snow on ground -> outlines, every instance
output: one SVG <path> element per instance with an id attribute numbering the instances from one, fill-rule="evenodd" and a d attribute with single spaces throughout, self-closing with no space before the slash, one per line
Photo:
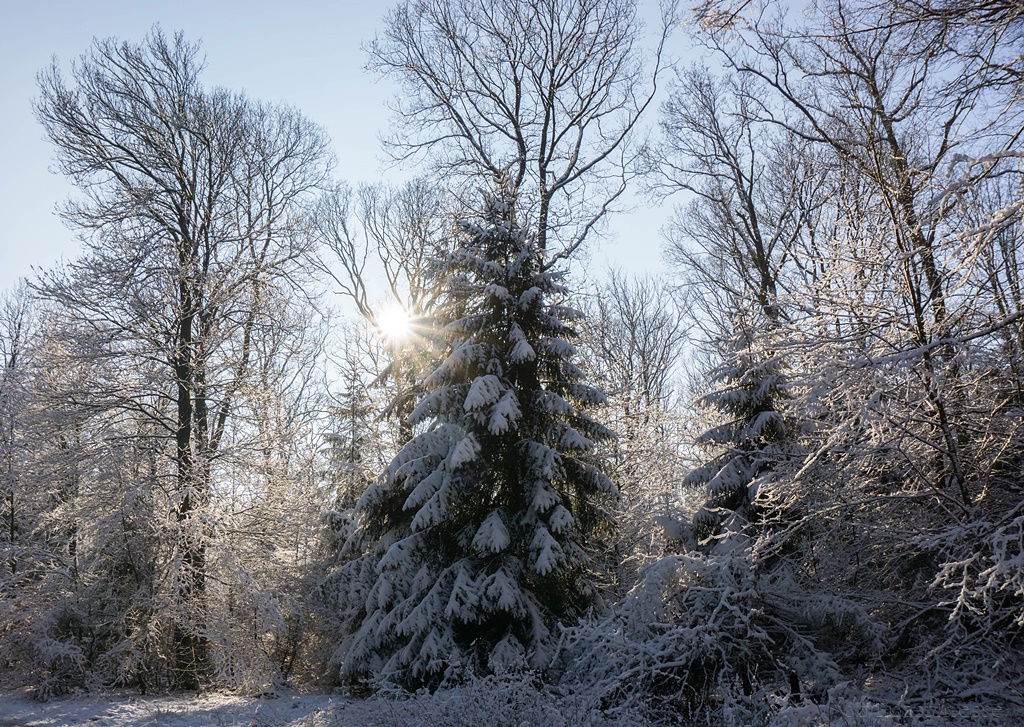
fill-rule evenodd
<path id="1" fill-rule="evenodd" d="M 141 696 L 129 691 L 67 696 L 40 703 L 31 699 L 29 692 L 0 691 L 0 727 L 60 727 L 82 725 L 93 727 L 404 727 L 412 726 L 473 727 L 642 727 L 651 723 L 632 713 L 613 718 L 599 712 L 591 701 L 565 694 L 559 697 L 533 689 L 508 690 L 508 685 L 493 684 L 449 690 L 432 695 L 384 694 L 363 700 L 337 694 L 305 694 L 283 690 L 271 698 L 212 692 L 194 696 Z M 890 704 L 888 708 L 854 694 L 836 694 L 824 705 L 809 703 L 779 709 L 771 723 L 772 727 L 952 727 L 1006 727 L 1024 724 L 1024 710 L 986 703 L 962 703 L 917 710 Z M 747 724 L 743 718 L 725 720 L 731 725 Z"/>
<path id="2" fill-rule="evenodd" d="M 333 694 L 306 694 L 282 692 L 274 699 L 209 692 L 199 696 L 140 696 L 129 691 L 61 697 L 45 702 L 32 701 L 29 693 L 0 693 L 0 727 L 61 727 L 75 725 L 95 727 L 219 727 L 250 725 L 256 727 L 403 727 L 415 725 L 445 725 L 451 727 L 505 727 L 591 725 L 598 727 L 617 725 L 644 725 L 643 721 L 608 720 L 569 701 L 557 705 L 534 694 L 515 695 L 473 691 L 451 690 L 440 697 L 421 694 L 400 698 L 385 696 L 359 699 Z"/>
<path id="3" fill-rule="evenodd" d="M 273 700 L 214 693 L 191 697 L 175 696 L 143 697 L 126 692 L 57 698 L 41 703 L 22 695 L 0 695 L 0 727 L 62 727 L 66 725 L 88 725 L 96 727 L 141 727 L 145 726 L 188 727 L 203 727 L 237 725 L 251 725 L 263 727 L 278 727 L 308 725 L 362 725 L 374 721 L 365 719 L 366 702 L 328 695 L 284 695 Z"/>

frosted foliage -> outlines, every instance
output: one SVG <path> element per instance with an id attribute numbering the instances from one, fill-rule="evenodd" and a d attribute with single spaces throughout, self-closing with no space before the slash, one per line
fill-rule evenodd
<path id="1" fill-rule="evenodd" d="M 514 225 L 511 205 L 491 199 L 481 221 L 464 225 L 460 247 L 439 267 L 441 289 L 448 291 L 438 321 L 449 350 L 441 364 L 424 379 L 425 390 L 409 421 L 421 431 L 406 444 L 360 501 L 361 536 L 375 544 L 365 558 L 375 563 L 376 583 L 368 589 L 357 634 L 343 643 L 335 656 L 345 676 L 377 676 L 407 686 L 435 686 L 476 673 L 502 673 L 549 664 L 556 622 L 574 620 L 587 606 L 593 590 L 586 580 L 586 541 L 606 510 L 597 503 L 615 489 L 592 460 L 595 443 L 610 438 L 611 432 L 586 414 L 587 406 L 603 397 L 578 379 L 583 373 L 571 362 L 574 313 L 556 303 L 564 293 L 559 272 L 539 270 L 540 255 L 532 238 Z"/>
<path id="2" fill-rule="evenodd" d="M 521 415 L 521 409 L 515 392 L 509 389 L 489 412 L 488 431 L 494 435 L 500 435 L 512 429 L 517 423 Z"/>
<path id="3" fill-rule="evenodd" d="M 961 544 L 962 552 L 970 553 L 965 557 L 951 558 L 941 565 L 933 585 L 949 596 L 944 605 L 952 607 L 954 617 L 968 616 L 988 628 L 992 627 L 994 615 L 999 613 L 1019 627 L 1024 625 L 1024 581 L 1024 516 L 1017 516 L 1008 522 L 994 527 L 988 523 L 980 522 L 944 533 L 941 540 Z M 1017 605 L 1007 609 L 1006 603 Z"/>
<path id="4" fill-rule="evenodd" d="M 453 472 L 467 463 L 471 462 L 476 459 L 480 451 L 480 446 L 473 434 L 467 434 L 454 447 L 446 459 L 445 466 L 448 471 Z"/>
<path id="5" fill-rule="evenodd" d="M 495 510 L 486 518 L 475 535 L 472 542 L 473 548 L 480 552 L 498 553 L 506 548 L 511 541 L 508 531 L 503 522 L 499 511 Z"/>
<path id="6" fill-rule="evenodd" d="M 542 575 L 546 575 L 564 564 L 566 559 L 562 548 L 546 527 L 539 527 L 531 544 L 532 549 L 536 552 L 534 563 L 535 570 Z"/>
<path id="7" fill-rule="evenodd" d="M 411 523 L 412 530 L 417 531 L 440 523 L 446 516 L 450 498 L 451 480 L 447 479 L 437 491 L 417 511 Z"/>
<path id="8" fill-rule="evenodd" d="M 528 361 L 532 361 L 536 359 L 536 353 L 532 346 L 524 339 L 521 339 L 516 342 L 509 353 L 509 360 L 513 363 L 520 363 Z"/>
<path id="9" fill-rule="evenodd" d="M 577 353 L 575 347 L 570 344 L 566 341 L 560 338 L 553 338 L 542 340 L 541 344 L 548 353 L 561 357 L 568 358 L 573 356 Z"/>
<path id="10" fill-rule="evenodd" d="M 450 619 L 458 618 L 468 623 L 476 620 L 477 609 L 481 596 L 481 587 L 465 568 L 459 570 L 445 609 L 445 615 Z"/>
<path id="11" fill-rule="evenodd" d="M 484 287 L 484 294 L 487 296 L 493 297 L 501 301 L 504 301 L 510 298 L 508 290 L 500 285 L 490 284 Z"/>
<path id="12" fill-rule="evenodd" d="M 503 567 L 483 580 L 481 591 L 482 595 L 481 604 L 486 604 L 491 610 L 504 612 L 516 615 L 523 615 L 523 595 L 520 591 L 517 579 L 510 576 Z"/>
<path id="13" fill-rule="evenodd" d="M 403 509 L 417 508 L 433 496 L 446 480 L 446 475 L 445 471 L 441 469 L 437 469 L 429 474 L 419 482 L 410 494 L 403 505 Z"/>
<path id="14" fill-rule="evenodd" d="M 737 457 L 732 459 L 713 476 L 707 483 L 708 492 L 714 497 L 728 494 L 743 488 L 750 479 L 751 473 L 751 468 L 745 458 Z"/>
<path id="15" fill-rule="evenodd" d="M 540 513 L 545 513 L 560 501 L 558 493 L 554 490 L 544 481 L 540 481 L 536 484 L 536 488 L 532 504 L 532 509 Z"/>
<path id="16" fill-rule="evenodd" d="M 593 387 L 581 384 L 574 384 L 567 387 L 567 392 L 572 398 L 580 403 L 590 406 L 597 406 L 607 403 L 607 399 L 603 393 Z"/>
<path id="17" fill-rule="evenodd" d="M 694 439 L 703 452 L 705 460 L 683 479 L 684 488 L 701 490 L 705 501 L 693 517 L 693 534 L 701 547 L 726 549 L 730 534 L 742 534 L 746 530 L 751 508 L 763 485 L 773 481 L 773 472 L 781 471 L 787 462 L 799 459 L 799 448 L 793 440 L 800 427 L 787 424 L 784 404 L 789 396 L 789 386 L 781 357 L 767 349 L 767 334 L 762 341 L 752 342 L 750 332 L 740 331 L 718 342 L 722 363 L 708 374 L 711 391 L 699 398 L 698 404 L 710 425 Z"/>
<path id="18" fill-rule="evenodd" d="M 507 635 L 496 645 L 489 658 L 489 666 L 493 674 L 500 675 L 512 672 L 523 672 L 528 666 L 525 657 L 525 650 L 521 643 L 512 635 Z"/>
<path id="19" fill-rule="evenodd" d="M 725 712 L 714 713 L 733 701 L 752 723 L 768 722 L 774 708 L 787 702 L 773 703 L 769 693 L 786 690 L 792 672 L 809 691 L 829 683 L 839 672 L 827 651 L 816 648 L 814 637 L 826 633 L 830 624 L 846 623 L 850 640 L 877 644 L 878 628 L 860 608 L 842 599 L 811 594 L 789 577 L 759 582 L 749 548 L 726 555 L 691 554 L 666 556 L 644 570 L 640 581 L 608 616 L 568 632 L 565 682 L 582 684 L 622 710 L 641 708 L 651 714 L 677 715 L 679 707 L 712 716 L 712 723 L 723 723 Z M 756 679 L 761 686 L 757 694 L 746 694 Z"/>
<path id="20" fill-rule="evenodd" d="M 583 473 L 589 485 L 598 491 L 611 495 L 616 495 L 618 490 L 615 484 L 610 478 L 597 468 L 591 467 L 587 467 Z"/>
<path id="21" fill-rule="evenodd" d="M 412 536 L 401 540 L 390 546 L 377 565 L 378 572 L 403 568 L 410 562 L 412 554 L 416 552 L 419 544 L 416 537 Z M 390 595 L 393 591 L 393 586 L 385 581 L 378 581 L 378 591 Z"/>
<path id="22" fill-rule="evenodd" d="M 567 450 L 572 450 L 589 451 L 593 446 L 593 442 L 582 435 L 577 431 L 567 426 L 560 439 L 560 443 L 563 448 Z"/>
<path id="23" fill-rule="evenodd" d="M 465 411 L 472 411 L 494 403 L 503 393 L 504 388 L 497 376 L 487 375 L 477 378 L 472 384 L 464 402 Z"/>
<path id="24" fill-rule="evenodd" d="M 538 403 L 540 407 L 553 414 L 567 414 L 573 412 L 573 407 L 565 399 L 554 392 L 546 391 L 538 392 Z"/>
<path id="25" fill-rule="evenodd" d="M 549 524 L 553 532 L 559 532 L 566 528 L 571 527 L 574 521 L 573 517 L 569 511 L 561 505 L 557 505 L 549 518 Z"/>
<path id="26" fill-rule="evenodd" d="M 554 479 L 560 475 L 562 467 L 562 456 L 556 449 L 535 441 L 525 441 L 524 448 L 525 463 L 530 473 L 539 478 L 540 483 L 547 482 Z"/>

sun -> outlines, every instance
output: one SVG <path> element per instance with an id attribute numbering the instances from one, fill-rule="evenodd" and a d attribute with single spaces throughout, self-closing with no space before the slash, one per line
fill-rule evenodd
<path id="1" fill-rule="evenodd" d="M 376 325 L 382 337 L 390 341 L 395 342 L 408 338 L 411 332 L 411 319 L 408 313 L 400 306 L 396 304 L 388 307 L 381 311 L 376 318 Z"/>

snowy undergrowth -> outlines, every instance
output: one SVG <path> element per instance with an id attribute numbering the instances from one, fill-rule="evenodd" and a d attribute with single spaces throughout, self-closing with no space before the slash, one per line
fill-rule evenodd
<path id="1" fill-rule="evenodd" d="M 483 677 L 461 686 L 437 691 L 432 694 L 424 690 L 414 694 L 404 692 L 382 693 L 373 699 L 382 707 L 371 727 L 402 727 L 413 724 L 427 724 L 442 727 L 475 727 L 482 725 L 573 727 L 605 727 L 652 724 L 637 713 L 607 715 L 599 709 L 598 700 L 592 694 L 549 688 L 533 677 L 528 676 Z"/>

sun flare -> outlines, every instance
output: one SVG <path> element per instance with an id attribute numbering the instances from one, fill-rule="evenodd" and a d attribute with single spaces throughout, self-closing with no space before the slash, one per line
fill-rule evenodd
<path id="1" fill-rule="evenodd" d="M 376 322 L 381 335 L 391 341 L 399 341 L 408 337 L 411 332 L 411 319 L 408 313 L 398 305 L 384 309 L 378 316 Z"/>

